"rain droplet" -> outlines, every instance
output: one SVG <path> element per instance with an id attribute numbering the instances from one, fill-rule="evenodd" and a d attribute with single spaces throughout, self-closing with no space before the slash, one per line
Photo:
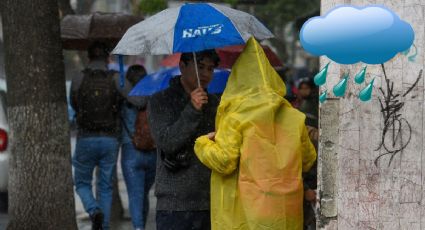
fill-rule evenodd
<path id="1" fill-rule="evenodd" d="M 327 97 L 327 90 L 325 90 L 319 97 L 319 99 L 320 103 L 324 103 L 326 101 Z"/>
<path id="2" fill-rule="evenodd" d="M 342 80 L 336 85 L 334 86 L 333 91 L 334 95 L 338 97 L 343 97 L 346 91 L 347 83 L 349 75 L 348 73 L 346 74 L 344 74 L 344 76 Z"/>
<path id="3" fill-rule="evenodd" d="M 322 69 L 322 70 L 314 76 L 314 83 L 318 86 L 319 86 L 323 85 L 326 81 L 328 67 L 330 63 L 329 63 L 323 68 Z"/>
<path id="4" fill-rule="evenodd" d="M 416 57 L 418 53 L 417 51 L 417 47 L 414 45 L 413 44 L 414 52 L 411 56 L 408 57 L 408 60 L 411 62 L 415 62 Z"/>
<path id="5" fill-rule="evenodd" d="M 362 84 L 364 82 L 365 78 L 366 68 L 368 67 L 364 67 L 359 73 L 357 73 L 354 79 L 355 81 L 355 83 L 360 84 Z"/>
<path id="6" fill-rule="evenodd" d="M 364 102 L 368 101 L 370 100 L 372 95 L 373 85 L 375 79 L 372 79 L 372 80 L 365 88 L 360 91 L 359 95 L 359 99 Z"/>

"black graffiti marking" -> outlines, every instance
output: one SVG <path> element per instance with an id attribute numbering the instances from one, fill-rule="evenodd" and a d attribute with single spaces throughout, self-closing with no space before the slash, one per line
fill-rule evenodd
<path id="1" fill-rule="evenodd" d="M 384 98 L 383 99 L 379 98 L 379 101 L 381 109 L 381 113 L 384 120 L 384 128 L 382 133 L 380 145 L 375 151 L 378 151 L 384 147 L 385 153 L 381 154 L 376 158 L 374 162 L 376 167 L 380 158 L 387 155 L 391 155 L 388 165 L 389 167 L 397 153 L 402 152 L 407 147 L 411 140 L 412 132 L 411 125 L 406 119 L 402 117 L 401 111 L 404 106 L 404 102 L 402 102 L 402 98 L 408 95 L 411 91 L 418 83 L 422 76 L 422 70 L 420 70 L 419 74 L 416 80 L 412 86 L 402 95 L 398 94 L 394 95 L 393 91 L 394 87 L 394 82 L 388 79 L 386 73 L 385 68 L 383 64 L 381 64 L 385 79 L 386 87 L 387 89 L 385 93 L 381 86 L 379 89 L 382 94 Z M 408 137 L 406 142 L 403 142 L 403 132 L 402 134 L 403 127 L 408 127 Z M 391 147 L 386 145 L 385 141 L 388 134 L 390 138 L 390 143 Z"/>

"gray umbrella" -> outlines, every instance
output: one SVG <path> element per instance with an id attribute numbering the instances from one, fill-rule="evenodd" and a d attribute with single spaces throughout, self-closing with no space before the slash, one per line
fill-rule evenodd
<path id="1" fill-rule="evenodd" d="M 115 46 L 129 27 L 143 20 L 143 17 L 120 13 L 103 13 L 97 12 L 89 15 L 66 15 L 61 21 L 61 37 L 64 49 L 79 50 L 84 50 L 88 48 L 89 44 L 93 41 L 99 41 L 104 42 L 111 47 Z"/>

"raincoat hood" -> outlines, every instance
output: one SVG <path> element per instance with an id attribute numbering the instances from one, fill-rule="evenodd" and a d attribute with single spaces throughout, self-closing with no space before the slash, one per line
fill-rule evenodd
<path id="1" fill-rule="evenodd" d="M 255 97 L 259 94 L 276 94 L 283 98 L 286 94 L 286 88 L 284 83 L 281 78 L 271 65 L 268 60 L 264 51 L 259 43 L 254 38 L 250 38 L 247 43 L 242 55 L 238 59 L 232 69 L 231 73 L 221 100 L 221 104 L 226 104 L 236 98 Z"/>
<path id="2" fill-rule="evenodd" d="M 251 38 L 248 42 L 244 50 L 233 67 L 217 111 L 215 140 L 211 140 L 206 136 L 202 136 L 197 139 L 195 145 L 195 152 L 200 161 L 212 170 L 211 183 L 211 221 L 213 230 L 223 229 L 244 230 L 268 229 L 279 230 L 302 230 L 303 190 L 302 171 L 307 171 L 314 163 L 316 156 L 314 148 L 308 137 L 308 133 L 304 124 L 305 118 L 304 114 L 295 109 L 283 98 L 286 92 L 285 86 L 280 77 L 271 66 L 258 42 Z"/>

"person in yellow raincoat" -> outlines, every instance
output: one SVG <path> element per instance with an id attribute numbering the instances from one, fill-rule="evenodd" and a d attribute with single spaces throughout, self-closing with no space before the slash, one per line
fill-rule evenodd
<path id="1" fill-rule="evenodd" d="M 216 134 L 212 133 L 199 137 L 196 141 L 195 152 L 200 161 L 212 170 L 211 183 L 211 221 L 213 230 L 253 230 L 270 229 L 275 230 L 286 229 L 303 229 L 303 189 L 302 172 L 307 172 L 316 159 L 316 152 L 310 140 L 304 123 L 305 115 L 292 107 L 284 98 L 286 91 L 284 83 L 269 63 L 262 48 L 255 39 L 251 38 L 233 68 L 218 108 L 216 119 Z"/>

